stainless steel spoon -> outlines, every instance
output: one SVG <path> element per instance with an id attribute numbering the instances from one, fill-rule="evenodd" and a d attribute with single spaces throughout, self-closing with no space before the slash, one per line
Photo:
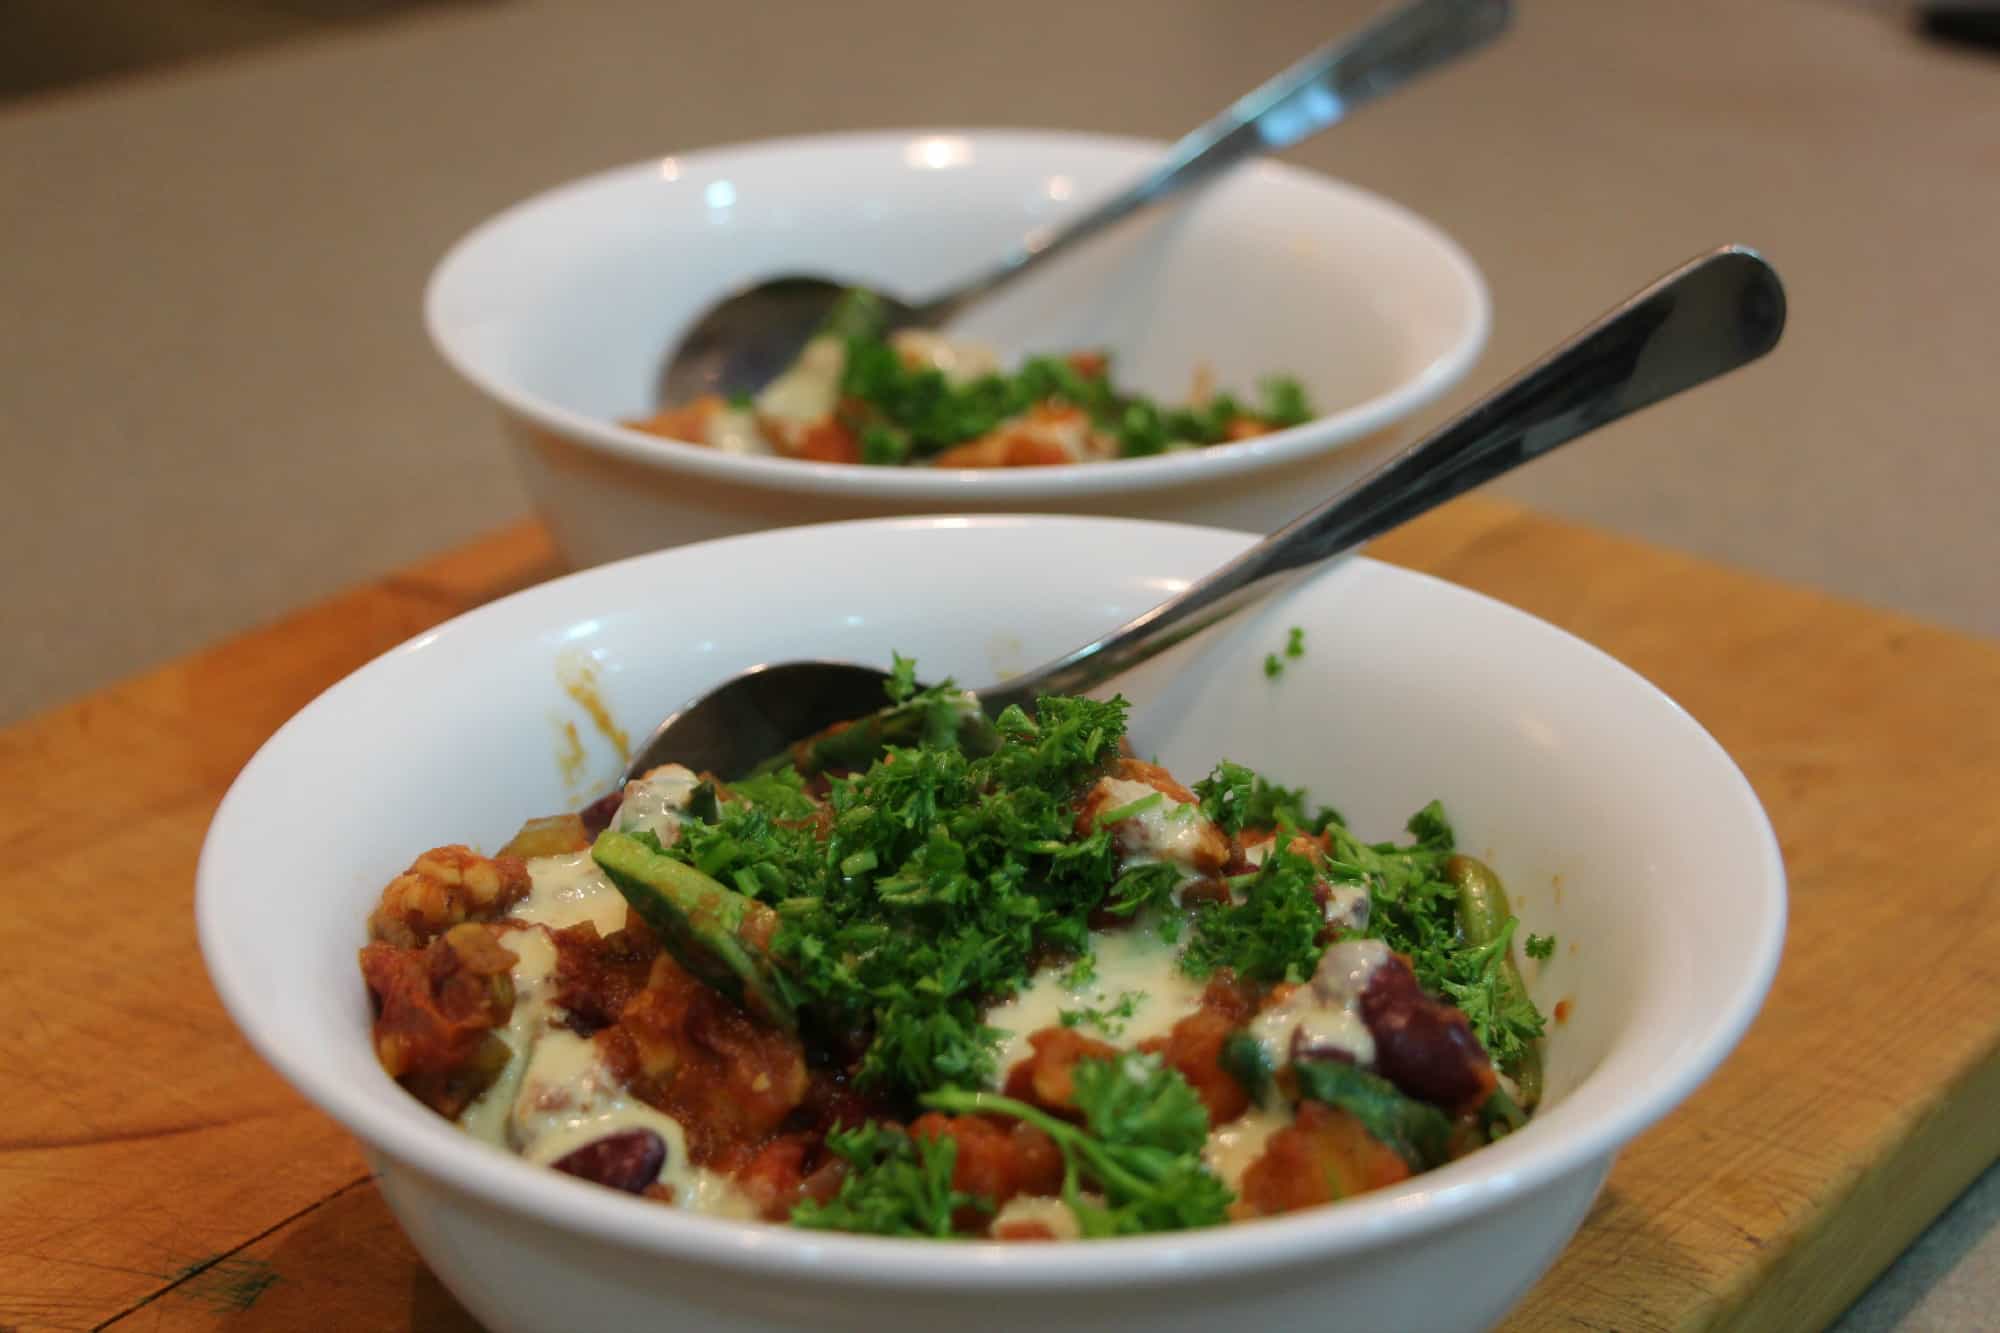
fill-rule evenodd
<path id="1" fill-rule="evenodd" d="M 1787 308 L 1778 275 L 1757 253 L 1727 246 L 1692 261 L 1639 292 L 1459 417 L 1188 588 L 1112 632 L 1044 666 L 974 693 L 988 715 L 1046 693 L 1084 693 L 1310 572 L 1338 554 L 1596 428 L 1755 360 L 1776 345 Z M 887 671 L 852 664 L 799 661 L 754 667 L 668 717 L 640 749 L 626 772 L 627 779 L 670 760 L 730 778 L 818 730 L 881 708 Z"/>
<path id="2" fill-rule="evenodd" d="M 1033 231 L 996 266 L 941 294 L 908 302 L 881 294 L 890 329 L 939 326 L 1044 261 L 1141 210 L 1258 153 L 1290 146 L 1340 120 L 1355 108 L 1493 39 L 1509 22 L 1512 0 L 1415 0 L 1345 40 L 1331 42 L 1255 89 L 1174 145 L 1150 173 L 1112 199 L 1065 223 Z M 718 302 L 698 318 L 667 353 L 659 379 L 662 403 L 683 404 L 705 393 L 755 392 L 791 364 L 850 283 L 817 274 L 791 274 L 763 280 Z"/>

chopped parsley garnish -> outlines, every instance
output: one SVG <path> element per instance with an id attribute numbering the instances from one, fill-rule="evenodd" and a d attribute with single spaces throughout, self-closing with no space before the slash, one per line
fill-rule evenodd
<path id="1" fill-rule="evenodd" d="M 779 923 L 771 947 L 784 997 L 828 1034 L 862 1050 L 855 1076 L 864 1087 L 908 1096 L 946 1084 L 982 1084 L 994 1071 L 995 1034 L 981 1021 L 985 1002 L 1025 985 L 1036 959 L 1050 953 L 1088 954 L 1088 916 L 1111 894 L 1118 876 L 1109 832 L 1075 835 L 1070 797 L 1117 755 L 1127 713 L 1123 699 L 1045 698 L 1033 718 L 1014 708 L 995 720 L 992 752 L 973 757 L 960 748 L 955 722 L 962 705 L 950 682 L 920 690 L 911 663 L 898 661 L 889 714 L 925 719 L 911 745 L 893 745 L 861 773 L 831 776 L 823 812 L 804 819 L 794 796 L 804 788 L 796 773 L 787 769 L 735 786 L 744 802 L 725 802 L 715 823 L 688 822 L 671 851 L 722 883 L 777 909 Z"/>
<path id="2" fill-rule="evenodd" d="M 845 1052 L 845 1071 L 865 1091 L 906 1106 L 940 1090 L 992 1084 L 1000 1033 L 985 1026 L 985 1008 L 1027 986 L 1047 958 L 1069 958 L 1062 980 L 1077 989 L 1095 980 L 1090 948 L 1092 918 L 1136 915 L 1181 950 L 1181 969 L 1199 979 L 1225 970 L 1259 985 L 1310 978 L 1329 937 L 1323 903 L 1329 886 L 1362 887 L 1370 900 L 1364 934 L 1408 956 L 1423 989 L 1456 1003 L 1497 1065 L 1511 1070 L 1543 1029 L 1543 1018 L 1504 964 L 1517 923 L 1477 948 L 1465 941 L 1456 918 L 1459 894 L 1444 869 L 1454 850 L 1452 830 L 1436 802 L 1411 817 L 1407 844 L 1360 842 L 1337 814 L 1239 764 L 1223 762 L 1195 786 L 1198 812 L 1232 837 L 1272 835 L 1257 868 L 1228 880 L 1229 900 L 1180 904 L 1187 872 L 1168 862 L 1122 864 L 1109 827 L 1166 803 L 1158 792 L 1121 804 L 1083 830 L 1076 826 L 1076 798 L 1118 759 L 1127 710 L 1123 699 L 1043 698 L 1034 716 L 1009 708 L 968 753 L 964 697 L 949 683 L 920 687 L 913 663 L 898 658 L 883 716 L 900 722 L 862 735 L 906 737 L 910 743 L 875 744 L 877 756 L 857 771 L 832 766 L 808 782 L 790 766 L 733 784 L 724 799 L 685 823 L 668 854 L 777 913 L 769 948 L 773 985 L 823 1048 Z M 1117 1034 L 1140 997 L 1129 993 L 1064 1012 L 1061 1021 Z M 911 1177 L 935 1166 L 927 1151 L 871 1141 L 870 1158 Z M 1535 936 L 1531 957 L 1554 944 Z"/>
<path id="3" fill-rule="evenodd" d="M 986 434 L 1008 418 L 1026 410 L 1034 401 L 1015 378 L 987 375 L 957 386 L 939 369 L 908 366 L 889 342 L 866 335 L 846 337 L 841 394 L 846 403 L 842 419 L 862 437 L 865 462 L 887 462 L 931 456 L 950 446 Z M 869 458 L 871 433 L 877 442 Z"/>
<path id="4" fill-rule="evenodd" d="M 729 785 L 734 795 L 755 805 L 775 818 L 809 818 L 817 807 L 805 793 L 803 780 L 795 768 L 788 768 L 739 780 Z"/>
<path id="5" fill-rule="evenodd" d="M 922 689 L 916 675 L 917 668 L 915 659 L 905 657 L 898 653 L 892 653 L 892 667 L 890 678 L 884 684 L 885 693 L 892 704 L 903 704 L 915 697 Z"/>
<path id="6" fill-rule="evenodd" d="M 1202 979 L 1222 967 L 1232 968 L 1241 977 L 1264 983 L 1307 980 L 1323 949 L 1315 942 L 1325 923 L 1321 908 L 1313 889 L 1321 874 L 1308 857 L 1274 846 L 1245 886 L 1242 901 L 1232 906 L 1213 902 L 1196 908 L 1192 933 L 1182 958 L 1183 971 Z"/>
<path id="7" fill-rule="evenodd" d="M 914 447 L 914 442 L 909 432 L 895 427 L 878 424 L 868 424 L 860 432 L 861 461 L 865 464 L 878 465 L 899 465 L 909 460 Z"/>
<path id="8" fill-rule="evenodd" d="M 1276 652 L 1265 655 L 1263 670 L 1267 678 L 1276 679 L 1283 674 L 1286 664 L 1285 659 L 1296 659 L 1304 656 L 1304 628 L 1294 626 L 1289 629 L 1287 639 L 1282 652 L 1282 658 Z"/>
<path id="9" fill-rule="evenodd" d="M 1089 1026 L 1095 1028 L 1108 1037 L 1122 1036 L 1126 1020 L 1133 1018 L 1139 1004 L 1145 999 L 1144 993 L 1135 991 L 1123 991 L 1112 1005 L 1061 1010 L 1058 1015 L 1059 1021 L 1065 1027 Z"/>
<path id="10" fill-rule="evenodd" d="M 827 1148 L 847 1161 L 850 1169 L 833 1198 L 821 1204 L 808 1199 L 796 1205 L 789 1219 L 798 1226 L 882 1235 L 951 1238 L 954 1216 L 967 1208 L 993 1212 L 992 1201 L 952 1188 L 957 1142 L 948 1136 L 917 1140 L 899 1129 L 872 1122 L 851 1130 L 834 1129 L 826 1137 Z"/>
<path id="11" fill-rule="evenodd" d="M 1260 382 L 1261 408 L 1259 415 L 1273 427 L 1289 427 L 1299 425 L 1311 419 L 1312 414 L 1307 397 L 1301 384 L 1294 377 L 1278 375 L 1267 377 Z"/>
<path id="12" fill-rule="evenodd" d="M 1277 786 L 1247 767 L 1225 760 L 1194 786 L 1202 814 L 1217 824 L 1224 833 L 1233 835 L 1245 829 L 1269 829 L 1318 833 L 1329 825 L 1344 823 L 1338 812 L 1327 806 L 1308 811 L 1305 790 Z"/>
<path id="13" fill-rule="evenodd" d="M 1262 381 L 1257 407 L 1221 392 L 1199 405 L 1164 407 L 1146 396 L 1116 392 L 1102 366 L 1083 367 L 1076 358 L 1031 356 L 1014 373 L 991 373 L 956 382 L 936 367 L 908 365 L 885 337 L 879 302 L 871 297 L 839 306 L 822 330 L 844 341 L 841 421 L 860 438 L 863 463 L 891 465 L 926 459 L 954 445 L 989 434 L 1004 423 L 1042 404 L 1080 409 L 1095 429 L 1114 438 L 1122 457 L 1156 455 L 1177 447 L 1213 445 L 1238 437 L 1246 425 L 1260 431 L 1298 425 L 1312 416 L 1304 391 L 1294 378 L 1272 377 Z"/>
<path id="14" fill-rule="evenodd" d="M 1524 953 L 1530 958 L 1545 962 L 1552 957 L 1556 946 L 1556 938 L 1551 935 L 1529 934 L 1524 943 Z"/>
<path id="15" fill-rule="evenodd" d="M 1092 983 L 1096 978 L 1096 967 L 1094 955 L 1084 954 L 1077 958 L 1062 974 L 1062 985 L 1068 990 L 1078 990 Z"/>

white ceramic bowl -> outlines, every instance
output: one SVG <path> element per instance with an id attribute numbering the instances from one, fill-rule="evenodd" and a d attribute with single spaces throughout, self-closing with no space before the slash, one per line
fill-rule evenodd
<path id="1" fill-rule="evenodd" d="M 1356 558 L 1125 677 L 1137 744 L 1189 778 L 1228 755 L 1340 806 L 1365 836 L 1386 837 L 1431 797 L 1442 797 L 1465 845 L 1498 866 L 1529 929 L 1558 937 L 1554 961 L 1528 970 L 1539 1003 L 1572 1002 L 1549 1044 L 1547 1105 L 1522 1133 L 1406 1184 L 1320 1210 L 1209 1231 L 1067 1245 L 939 1244 L 812 1233 L 682 1213 L 571 1179 L 477 1143 L 406 1095 L 376 1067 L 355 953 L 379 888 L 423 849 L 451 840 L 496 847 L 523 818 L 570 807 L 592 792 L 558 761 L 562 723 L 592 732 L 560 682 L 592 669 L 608 711 L 633 735 L 709 684 L 758 661 L 820 655 L 886 662 L 892 649 L 916 654 L 926 671 L 978 684 L 1089 639 L 1242 549 L 1240 533 L 1102 518 L 927 518 L 790 529 L 653 554 L 542 585 L 461 617 L 367 665 L 304 709 L 248 764 L 215 816 L 199 866 L 201 947 L 219 994 L 258 1052 L 369 1147 L 391 1206 L 438 1275 L 494 1330 L 581 1328 L 1070 1330 L 1096 1327 L 1467 1330 L 1485 1326 L 1520 1297 L 1577 1227 L 1620 1147 L 1689 1094 L 1742 1035 L 1770 983 L 1783 936 L 1784 878 L 1773 834 L 1749 785 L 1700 725 L 1628 669 L 1559 630 L 1454 585 Z M 1273 682 L 1260 665 L 1293 624 L 1305 627 L 1307 652 Z M 608 786 L 617 757 L 599 742 L 592 777 Z"/>
<path id="2" fill-rule="evenodd" d="M 818 271 L 900 293 L 923 294 L 986 266 L 1029 230 L 1124 186 L 1164 150 L 1159 143 L 1073 134 L 980 131 L 960 133 L 879 132 L 778 140 L 645 162 L 570 183 L 506 210 L 457 243 L 432 274 L 425 305 L 430 334 L 445 358 L 497 406 L 515 463 L 566 554 L 579 565 L 705 538 L 798 523 L 899 513 L 1082 510 L 1271 530 L 1351 471 L 1334 453 L 1433 400 L 1466 374 L 1484 346 L 1491 320 L 1485 284 L 1465 253 L 1428 222 L 1362 189 L 1277 163 L 1258 163 L 1056 261 L 953 326 L 1008 353 L 1109 346 L 1119 380 L 1176 401 L 1186 396 L 1195 366 L 1209 364 L 1221 385 L 1249 392 L 1264 373 L 1295 372 L 1325 416 L 1290 431 L 1197 452 L 1113 463 L 998 470 L 889 469 L 734 456 L 625 429 L 615 422 L 652 412 L 663 352 L 702 308 L 751 281 L 785 271 Z"/>

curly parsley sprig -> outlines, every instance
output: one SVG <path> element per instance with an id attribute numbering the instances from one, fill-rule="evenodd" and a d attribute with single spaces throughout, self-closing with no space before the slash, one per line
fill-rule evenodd
<path id="1" fill-rule="evenodd" d="M 1085 1236 L 1096 1237 L 1182 1229 L 1223 1223 L 1234 1195 L 1204 1164 L 1200 1153 L 1210 1130 L 1206 1108 L 1187 1081 L 1155 1056 L 1126 1052 L 1112 1059 L 1082 1060 L 1073 1069 L 1073 1102 L 1086 1120 L 1082 1128 L 1019 1100 L 995 1093 L 945 1089 L 923 1096 L 923 1105 L 953 1114 L 999 1114 L 1022 1120 L 1050 1136 L 1064 1156 L 1064 1198 Z"/>
<path id="2" fill-rule="evenodd" d="M 827 1148 L 847 1162 L 850 1169 L 833 1198 L 823 1202 L 803 1200 L 794 1208 L 789 1220 L 802 1227 L 882 1235 L 948 1238 L 954 1234 L 955 1220 L 968 1210 L 993 1212 L 992 1200 L 953 1188 L 957 1144 L 950 1136 L 917 1139 L 894 1127 L 872 1122 L 856 1128 L 829 1132 Z"/>

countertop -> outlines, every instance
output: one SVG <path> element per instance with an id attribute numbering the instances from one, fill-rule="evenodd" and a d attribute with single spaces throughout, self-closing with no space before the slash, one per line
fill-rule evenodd
<path id="1" fill-rule="evenodd" d="M 496 526 L 526 509 L 485 412 L 429 353 L 417 315 L 423 276 L 451 239 L 506 202 L 590 168 L 713 143 L 808 130 L 908 124 L 1062 126 L 1169 137 L 1372 7 L 1364 4 L 1032 3 L 954 14 L 897 0 L 683 9 L 633 0 L 490 0 L 433 7 L 155 72 L 34 94 L 0 108 L 0 363 L 8 368 L 0 403 L 0 598 L 16 641 L 0 683 L 0 720 L 16 718 Z M 1647 278 L 1722 240 L 1759 245 L 1788 280 L 1793 323 L 1771 361 L 1511 477 L 1500 489 L 1534 506 L 1981 634 L 2000 632 L 1993 496 L 2000 491 L 2000 452 L 1989 447 L 2000 206 L 2000 59 L 1918 40 L 1891 6 L 1820 0 L 1615 5 L 1530 2 L 1504 45 L 1287 155 L 1429 213 L 1467 246 L 1492 283 L 1498 319 L 1489 353 L 1453 403 L 1498 378 Z M 1852 1330 L 1974 1328 L 2000 1303 L 2000 1183 L 1991 1172 L 1842 1322 Z"/>

